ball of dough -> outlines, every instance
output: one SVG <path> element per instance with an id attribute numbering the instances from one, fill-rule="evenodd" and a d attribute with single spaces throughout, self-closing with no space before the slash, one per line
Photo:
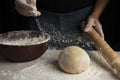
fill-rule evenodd
<path id="1" fill-rule="evenodd" d="M 75 73 L 80 73 L 86 70 L 90 65 L 90 59 L 86 51 L 83 49 L 77 46 L 70 46 L 61 51 L 59 55 L 58 60 L 59 65 L 62 70 L 68 73 L 77 74 Z"/>

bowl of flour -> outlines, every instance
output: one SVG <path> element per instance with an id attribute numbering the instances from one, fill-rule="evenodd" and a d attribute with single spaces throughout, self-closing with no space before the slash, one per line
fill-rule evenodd
<path id="1" fill-rule="evenodd" d="M 44 54 L 45 52 L 48 48 L 48 42 L 50 39 L 50 35 L 46 33 L 37 31 L 29 30 L 21 30 L 19 31 L 14 31 L 8 32 L 1 34 L 0 35 L 0 52 L 1 50 L 0 55 L 1 55 L 8 60 L 18 62 L 23 62 L 30 61 L 36 59 Z"/>

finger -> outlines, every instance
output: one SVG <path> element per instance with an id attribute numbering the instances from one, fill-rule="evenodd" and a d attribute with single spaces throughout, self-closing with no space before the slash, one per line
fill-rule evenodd
<path id="1" fill-rule="evenodd" d="M 29 11 L 29 16 L 40 16 L 42 14 L 38 11 Z"/>
<path id="2" fill-rule="evenodd" d="M 36 6 L 36 0 L 27 0 L 25 1 L 29 4 L 33 4 L 32 5 Z"/>
<path id="3" fill-rule="evenodd" d="M 81 27 L 83 31 L 84 31 L 86 24 L 86 22 L 84 21 L 81 22 Z"/>
<path id="4" fill-rule="evenodd" d="M 85 28 L 85 32 L 89 31 L 92 26 L 93 26 L 94 20 L 95 19 L 90 19 L 87 24 Z"/>
<path id="5" fill-rule="evenodd" d="M 19 12 L 18 13 L 24 16 L 26 16 L 33 15 L 29 12 L 31 11 L 26 11 L 26 10 L 15 7 L 18 9 L 15 9 Z"/>
<path id="6" fill-rule="evenodd" d="M 20 5 L 16 5 L 17 7 L 25 10 L 33 10 L 35 9 L 31 6 L 29 5 L 25 5 L 21 4 Z"/>
<path id="7" fill-rule="evenodd" d="M 100 35 L 104 40 L 104 35 L 103 31 L 102 26 L 101 24 L 97 24 L 96 27 L 94 27 L 96 31 L 100 34 Z"/>
<path id="8" fill-rule="evenodd" d="M 26 16 L 26 11 L 20 8 L 19 8 L 16 6 L 15 8 L 20 15 L 25 16 Z"/>
<path id="9" fill-rule="evenodd" d="M 19 8 L 21 8 L 27 10 L 33 10 L 33 6 L 32 6 L 28 4 L 24 1 L 16 0 L 15 2 L 15 6 Z"/>
<path id="10" fill-rule="evenodd" d="M 37 16 L 40 16 L 41 15 L 40 11 L 37 11 Z"/>

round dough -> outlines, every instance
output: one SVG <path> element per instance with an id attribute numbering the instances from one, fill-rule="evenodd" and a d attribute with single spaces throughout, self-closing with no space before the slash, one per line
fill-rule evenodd
<path id="1" fill-rule="evenodd" d="M 90 59 L 86 51 L 81 48 L 77 46 L 70 46 L 66 48 L 60 52 L 58 60 L 59 65 L 62 70 L 68 73 L 80 73 L 86 70 L 90 65 Z"/>

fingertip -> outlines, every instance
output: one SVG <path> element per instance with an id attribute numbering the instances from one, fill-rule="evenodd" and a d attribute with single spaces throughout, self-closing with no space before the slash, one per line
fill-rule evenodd
<path id="1" fill-rule="evenodd" d="M 42 14 L 38 11 L 37 11 L 35 12 L 34 13 L 35 16 L 40 16 Z"/>
<path id="2" fill-rule="evenodd" d="M 85 26 L 87 27 L 83 30 L 86 32 L 88 32 L 90 30 L 90 26 L 88 25 Z"/>
<path id="3" fill-rule="evenodd" d="M 87 28 L 85 28 L 84 31 L 87 32 L 90 30 Z"/>
<path id="4" fill-rule="evenodd" d="M 101 35 L 103 39 L 105 39 L 104 34 Z"/>
<path id="5" fill-rule="evenodd" d="M 36 17 L 40 15 L 41 14 L 37 12 L 39 11 L 31 11 L 29 15 L 31 16 L 35 16 Z"/>
<path id="6" fill-rule="evenodd" d="M 41 14 L 41 12 L 37 11 L 37 16 L 40 16 Z"/>

